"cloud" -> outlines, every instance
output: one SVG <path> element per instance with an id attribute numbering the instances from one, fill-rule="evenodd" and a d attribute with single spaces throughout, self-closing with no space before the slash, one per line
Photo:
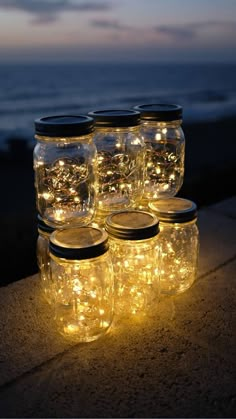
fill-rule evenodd
<path id="1" fill-rule="evenodd" d="M 95 19 L 90 22 L 92 26 L 97 27 L 102 29 L 121 30 L 127 30 L 132 29 L 130 26 L 126 25 L 123 24 L 116 20 L 115 20 L 96 19 Z"/>
<path id="2" fill-rule="evenodd" d="M 209 30 L 217 28 L 221 31 L 227 30 L 231 30 L 236 31 L 236 22 L 232 21 L 204 21 L 202 22 L 197 22 L 189 23 L 181 25 L 161 25 L 154 28 L 157 33 L 161 35 L 165 35 L 172 40 L 178 40 L 176 41 L 187 40 L 197 38 L 201 31 Z"/>
<path id="3" fill-rule="evenodd" d="M 183 40 L 187 38 L 193 38 L 196 36 L 196 32 L 194 29 L 187 27 L 171 27 L 163 25 L 156 28 L 156 31 L 157 33 L 166 35 L 170 38 L 177 40 Z"/>
<path id="4" fill-rule="evenodd" d="M 8 10 L 15 10 L 25 12 L 34 16 L 33 23 L 48 23 L 57 20 L 60 13 L 73 11 L 78 12 L 98 12 L 107 11 L 111 9 L 111 4 L 107 1 L 97 1 L 63 0 L 0 0 L 0 8 Z"/>

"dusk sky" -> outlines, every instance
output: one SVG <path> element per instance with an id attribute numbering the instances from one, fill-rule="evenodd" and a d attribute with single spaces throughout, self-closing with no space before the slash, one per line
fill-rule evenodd
<path id="1" fill-rule="evenodd" d="M 126 60 L 137 61 L 153 61 L 157 62 L 172 61 L 182 62 L 193 61 L 203 61 L 236 62 L 236 0 L 60 0 L 0 0 L 0 61 L 81 61 Z"/>

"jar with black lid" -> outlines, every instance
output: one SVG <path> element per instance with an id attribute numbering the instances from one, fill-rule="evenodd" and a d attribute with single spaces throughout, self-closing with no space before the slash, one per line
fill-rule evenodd
<path id="1" fill-rule="evenodd" d="M 109 250 L 108 237 L 107 233 L 102 229 L 92 226 L 62 229 L 54 231 L 50 237 L 51 276 L 55 291 L 55 312 L 56 322 L 59 332 L 65 336 L 74 340 L 82 342 L 86 342 L 94 340 L 108 331 L 113 320 L 114 298 L 113 268 Z"/>
<path id="2" fill-rule="evenodd" d="M 184 133 L 181 126 L 182 122 L 182 106 L 174 104 L 161 104 L 148 104 L 136 106 L 133 108 L 140 112 L 142 124 L 140 130 L 141 135 L 145 143 L 146 148 L 144 184 L 143 203 L 171 197 L 175 196 L 180 189 L 183 183 L 184 175 L 185 141 Z"/>
<path id="3" fill-rule="evenodd" d="M 96 165 L 96 148 L 93 142 L 92 134 L 94 125 L 93 119 L 87 116 L 80 115 L 76 116 L 59 116 L 61 115 L 42 118 L 35 120 L 35 136 L 37 143 L 34 149 L 34 166 L 37 209 L 44 222 L 54 228 L 64 227 L 70 225 L 86 225 L 90 223 L 93 217 L 95 208 L 95 187 Z"/>
<path id="4" fill-rule="evenodd" d="M 119 316 L 123 316 L 131 314 L 144 314 L 154 299 L 158 297 L 159 291 L 160 258 L 161 256 L 159 246 L 159 222 L 155 215 L 147 212 L 135 210 L 126 210 L 113 213 L 107 217 L 105 227 L 109 235 L 110 246 L 113 263 L 115 279 L 115 314 Z"/>
<path id="5" fill-rule="evenodd" d="M 95 121 L 95 126 L 94 141 L 97 148 L 97 180 L 98 184 L 97 199 L 97 215 L 103 219 L 111 212 L 131 207 L 141 198 L 143 190 L 144 150 L 144 143 L 140 136 L 139 128 L 140 124 L 140 113 L 132 110 L 101 110 L 88 113 Z"/>
<path id="6" fill-rule="evenodd" d="M 149 204 L 150 210 L 159 218 L 160 232 L 159 238 L 161 247 L 163 263 L 160 276 L 161 292 L 167 294 L 175 294 L 180 293 L 188 289 L 195 281 L 197 273 L 199 246 L 199 232 L 197 224 L 197 207 L 195 203 L 187 199 L 173 197 L 169 199 L 161 200 Z"/>

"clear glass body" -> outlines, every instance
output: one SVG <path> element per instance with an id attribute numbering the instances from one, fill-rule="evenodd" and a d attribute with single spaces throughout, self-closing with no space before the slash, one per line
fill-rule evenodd
<path id="1" fill-rule="evenodd" d="M 97 198 L 97 212 L 107 215 L 113 211 L 130 207 L 141 197 L 143 190 L 143 175 L 144 153 L 145 148 L 143 140 L 140 138 L 139 127 L 114 128 L 116 127 L 102 128 L 100 127 L 96 129 L 94 141 L 97 148 L 97 179 L 98 183 Z"/>
<path id="2" fill-rule="evenodd" d="M 161 291 L 162 293 L 171 295 L 180 293 L 188 289 L 192 285 L 196 278 L 197 270 L 199 247 L 199 232 L 195 220 L 185 223 L 175 223 L 159 222 L 160 230 L 159 237 L 162 254 L 162 266 L 160 276 Z"/>
<path id="3" fill-rule="evenodd" d="M 145 160 L 144 186 L 143 201 L 148 200 L 148 201 L 175 196 L 182 186 L 184 175 L 185 140 L 185 139 L 181 124 L 181 120 L 168 122 L 143 121 L 140 131 L 146 147 Z"/>
<path id="4" fill-rule="evenodd" d="M 91 259 L 81 260 L 79 261 L 62 259 L 51 255 L 51 270 L 52 280 L 55 290 L 55 316 L 57 325 L 60 333 L 67 337 L 80 342 L 88 342 L 96 339 L 107 331 L 111 325 L 113 319 L 114 305 L 114 292 L 113 269 L 109 251 L 101 256 Z"/>
<path id="5" fill-rule="evenodd" d="M 36 246 L 37 260 L 38 265 L 41 284 L 42 289 L 47 302 L 51 304 L 53 302 L 55 294 L 51 280 L 50 270 L 50 266 L 49 243 L 49 237 L 50 235 L 46 233 L 39 230 L 39 233 Z"/>
<path id="6" fill-rule="evenodd" d="M 109 239 L 113 263 L 115 279 L 115 313 L 117 317 L 133 314 L 144 314 L 153 300 L 159 295 L 160 287 L 159 277 L 160 263 L 160 253 L 158 236 L 149 239 L 141 240 L 123 240 L 110 236 Z"/>
<path id="7" fill-rule="evenodd" d="M 76 138 L 54 138 L 44 137 L 36 135 L 37 143 L 34 149 L 34 161 L 35 181 L 37 209 L 45 223 L 56 228 L 68 225 L 85 225 L 91 222 L 95 209 L 95 193 L 96 187 L 95 183 L 96 169 L 96 149 L 91 134 Z"/>

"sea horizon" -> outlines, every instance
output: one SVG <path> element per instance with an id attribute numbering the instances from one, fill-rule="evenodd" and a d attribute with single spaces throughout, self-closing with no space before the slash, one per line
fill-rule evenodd
<path id="1" fill-rule="evenodd" d="M 236 115 L 236 63 L 220 62 L 190 62 L 186 63 L 170 62 L 109 62 L 104 60 L 97 62 L 88 61 L 78 62 L 29 62 L 4 62 L 0 67 L 0 148 L 4 147 L 8 139 L 12 137 L 20 137 L 32 141 L 34 133 L 34 120 L 40 117 L 61 114 L 85 114 L 91 110 L 110 108 L 123 109 L 131 108 L 136 105 L 147 103 L 179 103 L 183 108 L 183 119 L 186 123 L 202 121 L 210 121 L 225 117 Z"/>

